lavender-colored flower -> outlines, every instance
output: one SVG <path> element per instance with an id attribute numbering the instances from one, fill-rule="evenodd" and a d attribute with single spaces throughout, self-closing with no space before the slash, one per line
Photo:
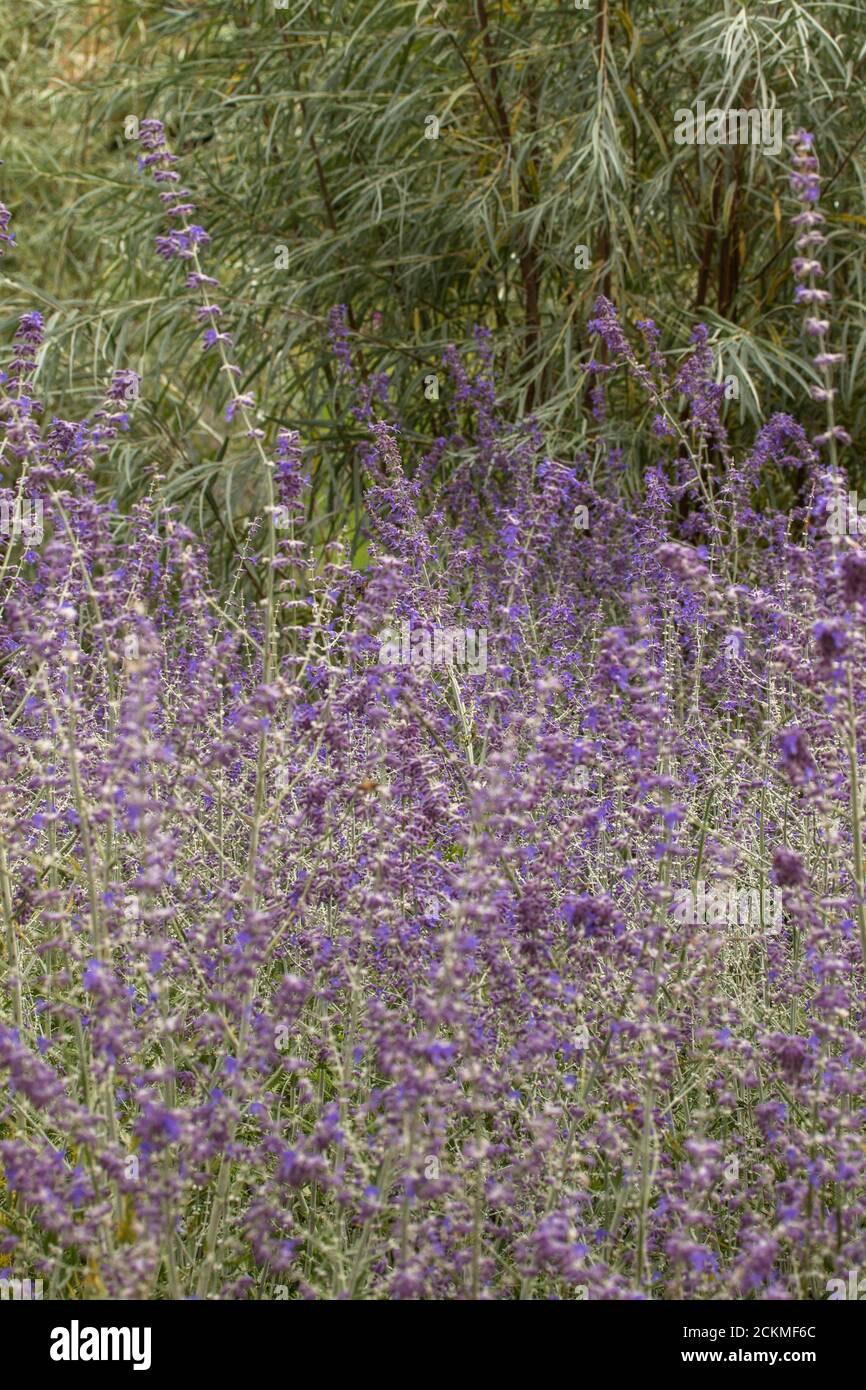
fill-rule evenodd
<path id="1" fill-rule="evenodd" d="M 778 847 L 773 852 L 773 871 L 776 883 L 783 887 L 794 887 L 808 884 L 808 876 L 800 856 L 784 847 Z"/>
<path id="2" fill-rule="evenodd" d="M 351 353 L 348 344 L 348 338 L 349 330 L 347 320 L 347 307 L 343 305 L 337 305 L 332 307 L 329 313 L 329 319 L 328 336 L 341 371 L 347 378 L 353 378 L 353 371 Z"/>
<path id="3" fill-rule="evenodd" d="M 811 777 L 814 771 L 811 753 L 805 732 L 800 727 L 792 726 L 781 730 L 778 736 L 778 745 L 781 764 L 793 782 L 798 783 Z"/>
<path id="4" fill-rule="evenodd" d="M 840 573 L 843 598 L 847 605 L 866 602 L 866 554 L 858 549 L 847 552 L 842 559 Z"/>
<path id="5" fill-rule="evenodd" d="M 817 622 L 813 628 L 813 633 L 817 650 L 822 661 L 831 662 L 840 658 L 846 651 L 848 644 L 846 630 L 843 624 L 837 620 Z"/>
<path id="6" fill-rule="evenodd" d="M 801 1037 L 796 1037 L 781 1035 L 774 1035 L 768 1042 L 768 1047 L 778 1061 L 786 1081 L 790 1084 L 795 1084 L 800 1077 L 809 1054 L 807 1040 Z"/>
<path id="7" fill-rule="evenodd" d="M 0 203 L 0 258 L 4 253 L 4 246 L 14 246 L 15 242 L 15 234 L 9 231 L 9 227 L 11 219 L 11 214 L 8 208 L 2 203 Z"/>

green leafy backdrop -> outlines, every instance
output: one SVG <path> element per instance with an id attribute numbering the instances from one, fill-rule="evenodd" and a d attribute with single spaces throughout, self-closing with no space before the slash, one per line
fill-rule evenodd
<path id="1" fill-rule="evenodd" d="M 301 429 L 315 474 L 320 523 L 332 535 L 358 513 L 357 425 L 335 374 L 327 339 L 328 309 L 344 302 L 361 370 L 393 373 L 393 395 L 410 444 L 421 446 L 448 430 L 448 385 L 440 363 L 444 345 L 470 346 L 475 323 L 492 330 L 500 388 L 514 420 L 534 411 L 561 457 L 595 443 L 583 369 L 593 350 L 584 328 L 596 294 L 607 293 L 628 319 L 655 317 L 668 351 L 681 349 L 696 318 L 709 323 L 721 376 L 736 376 L 740 395 L 728 405 L 728 425 L 748 437 L 769 409 L 787 409 L 811 423 L 801 314 L 792 308 L 786 157 L 748 146 L 685 146 L 674 143 L 675 111 L 693 105 L 779 108 L 786 136 L 802 125 L 816 132 L 830 240 L 825 257 L 834 306 L 834 348 L 844 351 L 839 416 L 855 439 L 848 463 L 856 475 L 864 436 L 864 227 L 866 11 L 862 2 L 590 0 L 586 8 L 569 0 L 291 0 L 281 9 L 270 0 L 111 0 L 98 4 L 37 2 L 2 14 L 3 198 L 13 210 L 21 248 L 4 263 L 6 332 L 22 308 L 41 307 L 53 332 L 40 369 L 47 390 L 62 390 L 70 415 L 94 400 L 113 366 L 133 366 L 144 378 L 130 433 L 100 481 L 123 505 L 159 480 L 193 520 L 233 549 L 257 501 L 243 463 L 226 449 L 219 375 L 200 350 L 180 293 L 183 266 L 166 272 L 152 251 L 161 209 L 137 169 L 127 116 L 163 118 L 213 245 L 208 252 L 247 377 L 267 419 Z M 634 489 L 654 447 L 641 400 L 624 385 L 616 413 L 626 465 L 621 485 Z M 442 374 L 440 401 L 425 397 L 424 378 Z"/>

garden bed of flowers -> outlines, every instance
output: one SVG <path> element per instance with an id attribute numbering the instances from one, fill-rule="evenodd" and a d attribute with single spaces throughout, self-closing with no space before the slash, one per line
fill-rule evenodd
<path id="1" fill-rule="evenodd" d="M 42 1279 L 46 1297 L 129 1299 L 808 1299 L 866 1263 L 863 788 L 866 722 L 866 551 L 833 520 L 847 504 L 843 433 L 833 416 L 831 325 L 821 280 L 818 160 L 809 134 L 796 139 L 792 183 L 799 256 L 793 267 L 829 423 L 814 441 L 791 416 L 770 417 L 744 456 L 729 448 L 713 355 L 703 329 L 673 358 L 649 319 L 630 329 L 602 297 L 589 329 L 601 346 L 592 368 L 600 453 L 552 458 L 535 423 L 503 420 L 485 334 L 469 361 L 447 352 L 442 387 L 475 423 L 416 458 L 388 408 L 387 382 L 357 375 L 342 310 L 331 316 L 336 363 L 362 425 L 368 563 L 310 541 L 303 439 L 264 428 L 215 298 L 217 261 L 156 121 L 144 121 L 140 144 L 169 219 L 157 253 L 182 264 L 206 349 L 223 356 L 230 426 L 247 440 L 268 500 L 231 590 L 213 583 L 204 546 L 155 491 L 125 515 L 97 500 L 93 472 L 127 424 L 134 374 L 118 373 L 99 410 L 75 423 L 54 417 L 32 385 L 43 329 L 38 313 L 22 319 L 2 385 L 2 495 L 12 522 L 40 503 L 40 527 L 13 526 L 0 557 L 0 892 L 4 950 L 0 1032 L 0 1277 Z M 603 446 L 607 391 L 626 374 L 653 406 L 658 455 L 639 496 L 625 497 Z M 766 503 L 768 476 L 795 502 L 781 510 Z M 440 661 L 436 633 L 463 634 Z"/>

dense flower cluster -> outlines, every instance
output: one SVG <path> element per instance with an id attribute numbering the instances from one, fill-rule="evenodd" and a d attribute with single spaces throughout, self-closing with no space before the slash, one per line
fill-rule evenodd
<path id="1" fill-rule="evenodd" d="M 253 599 L 213 592 L 203 546 L 156 495 L 122 518 L 94 498 L 93 463 L 124 427 L 131 376 L 121 373 L 90 420 L 45 422 L 29 385 L 42 327 L 34 314 L 20 325 L 0 407 L 8 485 L 44 502 L 44 541 L 30 551 L 11 536 L 0 559 L 0 897 L 6 958 L 0 1034 L 0 1259 L 11 1274 L 43 1278 L 46 1297 L 557 1298 L 821 1298 L 829 1278 L 866 1264 L 866 1039 L 863 1027 L 866 932 L 862 830 L 866 558 L 852 545 L 842 565 L 820 522 L 826 482 L 815 449 L 793 418 L 773 416 L 744 460 L 730 452 L 706 331 L 669 373 L 652 322 L 640 324 L 645 363 L 609 301 L 600 301 L 591 330 L 605 345 L 602 381 L 623 364 L 658 412 L 658 462 L 633 506 L 584 459 L 553 460 L 532 420 L 516 431 L 501 418 L 483 333 L 475 373 L 449 348 L 452 426 L 411 473 L 385 402 L 386 382 L 359 385 L 342 308 L 329 327 L 343 378 L 358 385 L 370 546 L 364 571 L 335 543 L 317 554 L 307 540 L 302 442 L 284 431 L 269 452 L 198 254 L 207 244 L 156 122 L 142 123 L 143 164 L 158 182 L 173 226 L 156 250 L 189 265 L 207 349 L 223 353 L 230 399 L 225 417 L 249 436 L 270 489 Z M 402 623 L 488 632 L 485 672 L 379 661 L 379 633 Z M 678 921 L 675 895 L 697 883 L 780 891 L 782 923 Z M 770 472 L 800 487 L 793 516 L 760 508 L 757 486 Z M 797 195 L 813 205 L 814 172 L 800 140 Z"/>

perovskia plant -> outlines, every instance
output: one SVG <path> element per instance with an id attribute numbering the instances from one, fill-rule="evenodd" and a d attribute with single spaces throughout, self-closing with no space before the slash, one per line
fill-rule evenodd
<path id="1" fill-rule="evenodd" d="M 269 505 L 239 562 L 256 583 L 219 590 L 200 542 L 158 495 L 143 497 L 124 518 L 94 497 L 93 470 L 126 428 L 134 378 L 120 371 L 101 406 L 80 423 L 51 417 L 33 396 L 42 320 L 24 317 L 3 382 L 3 496 L 44 502 L 43 541 L 10 535 L 0 565 L 4 647 L 0 656 L 0 902 L 6 951 L 0 1069 L 1 1254 L 12 1277 L 41 1277 L 46 1297 L 388 1299 L 815 1298 L 866 1260 L 861 797 L 866 553 L 825 526 L 846 481 L 834 425 L 813 443 L 793 417 L 773 415 L 744 454 L 730 446 L 705 331 L 671 369 L 652 320 L 640 323 L 641 351 L 609 300 L 600 298 L 591 329 L 607 346 L 594 403 L 602 427 L 612 374 L 624 366 L 654 412 L 656 460 L 631 506 L 583 453 L 566 464 L 548 456 L 538 424 L 502 419 L 490 338 L 478 333 L 475 372 L 453 348 L 443 355 L 451 429 L 408 473 L 385 381 L 358 377 L 341 308 L 331 315 L 332 350 L 363 434 L 369 565 L 359 572 L 341 546 L 309 543 L 302 441 L 263 429 L 207 265 L 209 246 L 157 121 L 142 124 L 142 164 L 157 180 L 169 222 L 157 250 L 186 264 L 205 347 L 220 358 L 224 413 L 259 469 Z M 488 632 L 487 671 L 378 661 L 381 631 L 401 623 Z M 745 921 L 678 921 L 676 897 L 697 883 L 759 904 Z M 778 474 L 799 500 L 787 515 L 755 505 L 760 482 Z M 782 923 L 764 921 L 770 884 L 782 894 Z"/>

